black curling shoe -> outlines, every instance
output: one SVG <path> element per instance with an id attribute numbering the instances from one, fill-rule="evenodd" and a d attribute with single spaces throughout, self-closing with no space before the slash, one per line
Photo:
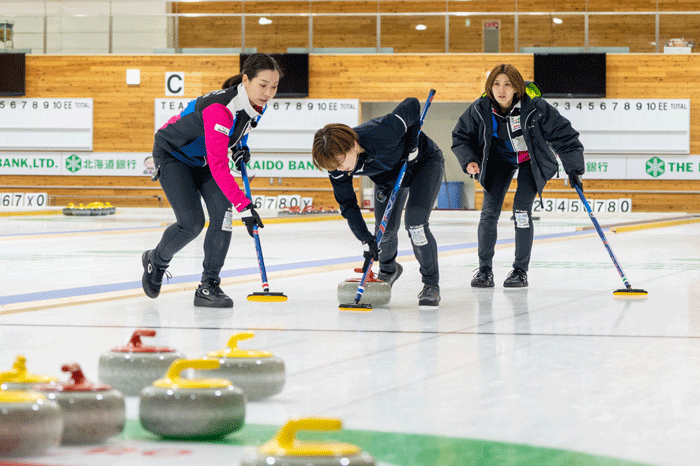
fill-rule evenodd
<path id="1" fill-rule="evenodd" d="M 505 281 L 503 286 L 506 288 L 519 288 L 528 287 L 527 274 L 526 272 L 518 268 L 514 268 L 509 274 Z"/>
<path id="2" fill-rule="evenodd" d="M 491 267 L 483 266 L 478 269 L 471 282 L 471 287 L 486 288 L 494 287 L 493 274 Z"/>
<path id="3" fill-rule="evenodd" d="M 394 271 L 389 273 L 384 271 L 380 270 L 377 276 L 377 279 L 381 280 L 387 283 L 392 286 L 395 281 L 400 277 L 403 271 L 403 268 L 400 263 L 396 263 L 396 267 Z"/>
<path id="4" fill-rule="evenodd" d="M 144 268 L 144 272 L 142 278 L 142 286 L 145 293 L 148 297 L 153 298 L 158 297 L 162 285 L 163 275 L 165 274 L 168 279 L 172 277 L 170 273 L 166 271 L 167 267 L 158 267 L 153 261 L 153 250 L 146 250 L 142 256 L 142 263 Z"/>
<path id="5" fill-rule="evenodd" d="M 439 286 L 435 285 L 430 285 L 426 284 L 421 292 L 418 296 L 419 300 L 419 306 L 438 306 L 440 301 L 440 297 Z"/>
<path id="6" fill-rule="evenodd" d="M 194 306 L 199 307 L 226 308 L 233 308 L 233 300 L 225 294 L 221 289 L 219 285 L 220 281 L 206 281 L 201 283 L 197 290 L 195 291 Z"/>

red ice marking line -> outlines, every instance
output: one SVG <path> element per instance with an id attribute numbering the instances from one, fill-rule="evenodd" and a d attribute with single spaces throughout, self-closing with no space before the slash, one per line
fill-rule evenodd
<path id="1" fill-rule="evenodd" d="M 193 453 L 192 450 L 173 448 L 161 448 L 153 449 L 151 448 L 142 450 L 132 447 L 113 447 L 103 446 L 85 451 L 85 455 L 99 455 L 118 456 L 131 455 L 163 458 L 180 457 L 189 455 Z M 1 462 L 0 466 L 4 466 Z"/>

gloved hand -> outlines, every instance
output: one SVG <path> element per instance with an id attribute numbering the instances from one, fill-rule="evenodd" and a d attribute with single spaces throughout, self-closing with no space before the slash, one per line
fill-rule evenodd
<path id="1" fill-rule="evenodd" d="M 568 173 L 569 180 L 571 186 L 573 190 L 577 185 L 581 191 L 583 191 L 582 178 L 583 172 L 579 170 L 575 170 Z"/>
<path id="2" fill-rule="evenodd" d="M 254 227 L 263 228 L 264 226 L 260 217 L 255 208 L 254 204 L 250 203 L 245 209 L 242 213 L 241 219 L 245 225 L 247 229 L 250 236 L 254 238 Z"/>
<path id="3" fill-rule="evenodd" d="M 240 163 L 242 162 L 246 165 L 250 160 L 251 155 L 248 147 L 244 146 L 232 153 L 232 160 L 235 168 L 240 169 Z"/>
<path id="4" fill-rule="evenodd" d="M 366 272 L 371 260 L 376 261 L 378 260 L 379 250 L 375 236 L 370 235 L 363 243 L 364 252 L 363 254 L 365 261 L 362 268 L 363 273 Z"/>

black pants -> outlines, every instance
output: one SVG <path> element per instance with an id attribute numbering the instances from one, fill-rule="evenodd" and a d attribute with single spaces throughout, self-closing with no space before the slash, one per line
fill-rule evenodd
<path id="1" fill-rule="evenodd" d="M 484 183 L 491 188 L 487 192 L 484 188 L 484 196 L 478 228 L 478 254 L 480 267 L 491 267 L 497 240 L 497 225 L 501 212 L 503 203 L 516 169 L 509 165 L 502 163 L 498 164 L 488 165 L 486 175 L 489 179 Z M 531 254 L 534 232 L 532 221 L 532 206 L 537 193 L 537 189 L 533 176 L 530 161 L 520 165 L 518 172 L 517 185 L 513 207 L 515 231 L 515 260 L 512 267 L 528 271 Z"/>
<path id="2" fill-rule="evenodd" d="M 409 164 L 404 185 L 399 191 L 380 245 L 379 262 L 381 271 L 390 272 L 395 271 L 398 245 L 398 231 L 402 211 L 405 205 L 405 227 L 409 234 L 415 256 L 419 264 L 423 284 L 439 285 L 439 273 L 437 247 L 435 239 L 429 228 L 429 217 L 438 195 L 444 170 L 444 161 L 441 151 L 436 152 L 421 158 L 413 165 Z M 375 236 L 377 233 L 392 190 L 384 191 L 375 186 Z"/>
<path id="3" fill-rule="evenodd" d="M 231 230 L 223 229 L 227 211 L 231 212 L 232 206 L 215 181 L 208 166 L 202 167 L 192 167 L 167 154 L 153 154 L 160 173 L 159 181 L 176 216 L 176 222 L 165 230 L 161 240 L 155 249 L 153 259 L 156 265 L 167 266 L 175 254 L 182 249 L 200 234 L 205 224 L 205 217 L 201 202 L 202 197 L 206 205 L 210 222 L 204 240 L 204 255 L 202 281 L 220 281 L 219 275 L 224 263 L 231 239 Z M 230 228 L 231 214 L 229 213 L 227 224 Z"/>

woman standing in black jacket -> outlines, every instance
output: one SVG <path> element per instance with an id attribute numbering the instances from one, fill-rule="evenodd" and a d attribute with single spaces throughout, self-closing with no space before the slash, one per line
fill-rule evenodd
<path id="1" fill-rule="evenodd" d="M 537 193 L 541 195 L 546 182 L 558 173 L 558 155 L 569 178 L 572 186 L 577 185 L 582 188 L 581 176 L 585 170 L 583 147 L 569 121 L 541 97 L 541 92 L 534 83 L 526 84 L 518 70 L 510 64 L 499 64 L 491 71 L 486 81 L 484 95 L 473 103 L 462 115 L 452 133 L 453 141 L 452 149 L 465 173 L 478 176 L 478 180 L 485 191 L 478 230 L 479 269 L 471 282 L 472 287 L 494 287 L 492 264 L 497 238 L 497 226 L 505 196 L 517 169 L 518 173 L 513 209 L 515 228 L 515 259 L 512 270 L 503 284 L 507 288 L 528 287 L 527 275 L 534 235 L 532 220 L 532 206 Z"/>

